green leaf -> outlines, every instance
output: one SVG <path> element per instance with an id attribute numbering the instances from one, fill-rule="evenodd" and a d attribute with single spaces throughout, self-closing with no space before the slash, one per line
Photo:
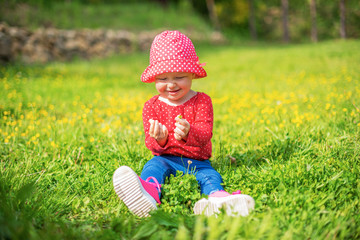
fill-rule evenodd
<path id="1" fill-rule="evenodd" d="M 156 223 L 163 226 L 172 227 L 178 227 L 178 217 L 175 216 L 177 215 L 166 213 L 160 210 L 158 210 L 152 214 L 152 220 L 156 221 Z"/>
<path id="2" fill-rule="evenodd" d="M 157 230 L 158 226 L 159 225 L 152 223 L 154 222 L 146 222 L 148 223 L 144 223 L 144 225 L 142 225 L 138 231 L 134 236 L 133 238 L 136 239 L 140 239 L 145 238 L 150 236 Z"/>

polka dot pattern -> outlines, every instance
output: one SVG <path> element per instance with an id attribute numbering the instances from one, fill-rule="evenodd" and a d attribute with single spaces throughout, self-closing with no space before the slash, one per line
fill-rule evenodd
<path id="1" fill-rule="evenodd" d="M 213 109 L 211 99 L 209 96 L 204 93 L 198 93 L 196 95 L 182 105 L 176 106 L 169 105 L 159 99 L 159 95 L 153 97 L 145 103 L 142 116 L 145 134 L 145 144 L 149 150 L 151 150 L 154 155 L 162 155 L 167 154 L 186 157 L 199 160 L 205 160 L 211 158 L 212 146 L 211 142 L 213 125 Z M 161 147 L 154 138 L 150 137 L 149 132 L 150 126 L 149 119 L 157 120 L 166 126 L 169 132 L 168 141 L 164 147 Z M 190 123 L 190 129 L 187 141 L 179 141 L 174 138 L 175 121 L 175 117 L 180 114 Z"/>
<path id="2" fill-rule="evenodd" d="M 170 72 L 186 72 L 195 73 L 195 78 L 199 78 L 206 77 L 206 71 L 202 68 L 203 64 L 199 64 L 199 59 L 197 55 L 193 44 L 189 38 L 183 34 L 178 31 L 165 31 L 160 34 L 156 36 L 152 44 L 150 51 L 150 65 L 146 68 L 141 77 L 141 81 L 148 83 L 155 81 L 155 76 L 163 73 Z"/>

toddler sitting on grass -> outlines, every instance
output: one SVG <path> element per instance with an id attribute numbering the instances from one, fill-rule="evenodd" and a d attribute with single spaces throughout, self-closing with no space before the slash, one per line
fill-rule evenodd
<path id="1" fill-rule="evenodd" d="M 161 204 L 160 200 L 161 194 L 161 186 L 170 175 L 176 175 L 177 171 L 195 175 L 203 194 L 208 195 L 208 199 L 204 198 L 195 203 L 194 214 L 204 214 L 208 216 L 219 213 L 222 207 L 228 215 L 236 216 L 240 215 L 244 216 L 248 215 L 250 210 L 254 208 L 255 203 L 252 197 L 242 194 L 238 191 L 231 194 L 223 190 L 221 175 L 211 166 L 210 159 L 212 151 L 213 109 L 210 97 L 204 93 L 195 91 L 191 89 L 193 79 L 206 77 L 207 73 L 203 68 L 204 64 L 201 64 L 190 39 L 178 31 L 165 31 L 155 37 L 150 50 L 150 65 L 146 68 L 141 77 L 142 82 L 149 83 L 155 82 L 155 87 L 159 94 L 151 98 L 145 103 L 142 116 L 145 133 L 145 144 L 154 156 L 144 166 L 140 177 L 130 168 L 126 166 L 118 167 L 113 176 L 113 182 L 115 191 L 119 197 L 132 212 L 141 217 L 148 216 L 150 211 L 157 209 L 157 204 Z"/>

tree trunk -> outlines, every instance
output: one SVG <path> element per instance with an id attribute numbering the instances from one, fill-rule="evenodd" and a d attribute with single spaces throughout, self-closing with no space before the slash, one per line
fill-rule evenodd
<path id="1" fill-rule="evenodd" d="M 310 0 L 310 5 L 311 23 L 311 39 L 313 42 L 317 42 L 318 41 L 317 24 L 317 19 L 316 4 L 316 0 Z"/>
<path id="2" fill-rule="evenodd" d="M 288 0 L 282 0 L 282 13 L 283 31 L 283 41 L 286 43 L 288 43 L 290 38 L 289 36 L 288 19 Z"/>
<path id="3" fill-rule="evenodd" d="M 249 6 L 249 25 L 251 36 L 253 40 L 257 40 L 256 23 L 255 15 L 254 2 L 253 0 L 248 0 Z"/>
<path id="4" fill-rule="evenodd" d="M 215 1 L 213 0 L 206 0 L 207 7 L 209 12 L 210 20 L 211 20 L 213 25 L 217 31 L 220 31 L 220 25 L 216 11 L 215 6 Z"/>
<path id="5" fill-rule="evenodd" d="M 163 8 L 167 9 L 168 7 L 168 0 L 159 0 L 159 1 Z"/>
<path id="6" fill-rule="evenodd" d="M 346 22 L 345 24 L 346 13 L 345 0 L 340 0 L 340 34 L 341 38 L 345 39 L 346 37 Z"/>

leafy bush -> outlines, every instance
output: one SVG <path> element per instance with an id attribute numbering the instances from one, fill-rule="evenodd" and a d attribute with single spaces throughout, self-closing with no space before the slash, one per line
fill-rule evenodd
<path id="1" fill-rule="evenodd" d="M 175 176 L 171 176 L 166 182 L 163 186 L 162 191 L 162 197 L 161 201 L 162 203 L 161 208 L 166 212 L 187 215 L 193 213 L 193 207 L 196 201 L 198 201 L 200 197 L 200 193 L 198 183 L 194 175 L 188 174 L 183 175 L 179 170 Z"/>

